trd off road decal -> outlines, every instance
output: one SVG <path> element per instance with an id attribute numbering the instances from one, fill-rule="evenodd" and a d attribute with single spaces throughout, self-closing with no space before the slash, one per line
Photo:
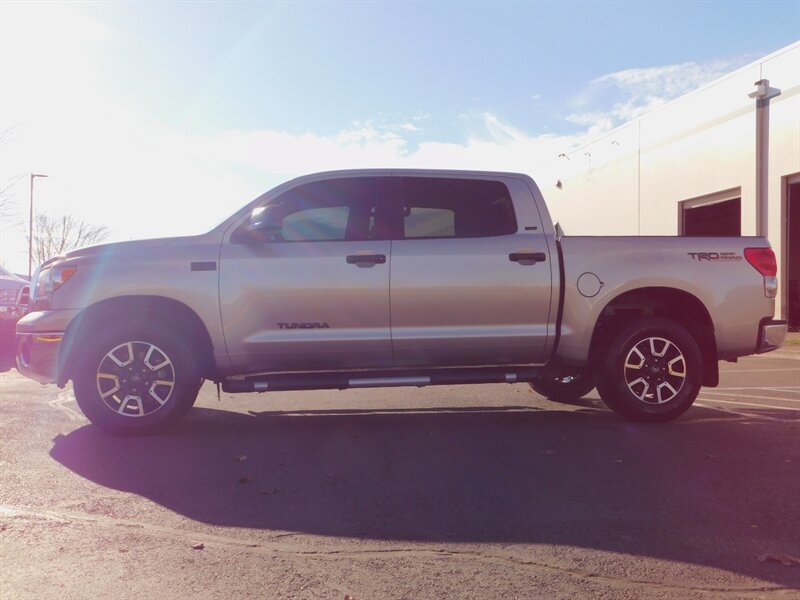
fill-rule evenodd
<path id="1" fill-rule="evenodd" d="M 743 257 L 733 252 L 690 252 L 686 253 L 694 260 L 701 261 L 718 261 L 735 262 L 742 261 Z"/>
<path id="2" fill-rule="evenodd" d="M 281 322 L 277 324 L 280 329 L 315 329 L 330 328 L 327 322 L 293 322 L 291 323 Z"/>

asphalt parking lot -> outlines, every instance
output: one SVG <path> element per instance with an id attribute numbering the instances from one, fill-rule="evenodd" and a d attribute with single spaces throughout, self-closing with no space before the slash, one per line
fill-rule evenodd
<path id="1" fill-rule="evenodd" d="M 5 360 L 0 387 L 0 598 L 344 598 L 347 594 L 359 600 L 393 598 L 796 598 L 800 584 L 800 564 L 790 565 L 800 554 L 800 352 L 724 362 L 720 388 L 704 389 L 694 408 L 678 420 L 666 425 L 625 423 L 606 410 L 594 392 L 575 405 L 552 404 L 521 384 L 281 393 L 217 398 L 214 387 L 206 384 L 191 415 L 169 434 L 139 438 L 114 438 L 96 430 L 81 416 L 70 390 L 43 387 L 22 377 Z"/>

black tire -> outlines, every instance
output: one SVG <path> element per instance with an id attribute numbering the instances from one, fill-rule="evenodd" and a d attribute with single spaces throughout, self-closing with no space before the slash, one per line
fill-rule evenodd
<path id="1" fill-rule="evenodd" d="M 694 337 L 681 325 L 668 319 L 656 317 L 643 317 L 624 327 L 612 339 L 595 368 L 595 383 L 601 397 L 610 409 L 628 420 L 651 422 L 664 422 L 675 418 L 687 411 L 698 395 L 703 377 L 703 362 L 700 348 Z"/>
<path id="2" fill-rule="evenodd" d="M 202 379 L 189 345 L 181 334 L 172 330 L 147 324 L 113 325 L 82 345 L 73 378 L 75 398 L 83 412 L 92 423 L 104 430 L 115 435 L 134 435 L 155 433 L 163 430 L 175 423 L 192 407 L 199 391 Z"/>
<path id="3" fill-rule="evenodd" d="M 593 390 L 595 386 L 593 379 L 588 373 L 578 372 L 568 374 L 566 373 L 559 373 L 558 375 L 546 374 L 540 379 L 530 383 L 531 388 L 537 393 L 555 402 L 563 402 L 567 403 L 574 402 L 578 400 Z"/>

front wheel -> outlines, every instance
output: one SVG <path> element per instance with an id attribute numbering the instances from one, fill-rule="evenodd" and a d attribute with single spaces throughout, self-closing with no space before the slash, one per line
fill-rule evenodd
<path id="1" fill-rule="evenodd" d="M 101 429 L 117 435 L 131 435 L 157 432 L 176 422 L 194 403 L 202 380 L 195 362 L 181 335 L 168 329 L 143 326 L 113 326 L 85 344 L 73 380 L 76 399 L 87 418 Z"/>
<path id="2" fill-rule="evenodd" d="M 648 317 L 640 319 L 623 328 L 612 340 L 602 358 L 595 366 L 595 381 L 601 397 L 611 409 L 625 418 L 638 421 L 665 421 L 673 419 L 684 413 L 692 404 L 698 395 L 703 377 L 703 364 L 701 351 L 694 337 L 681 325 L 665 318 Z"/>

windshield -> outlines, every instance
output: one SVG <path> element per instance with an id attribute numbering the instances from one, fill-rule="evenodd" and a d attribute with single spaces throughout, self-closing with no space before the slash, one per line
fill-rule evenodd
<path id="1" fill-rule="evenodd" d="M 9 276 L 13 277 L 14 275 L 6 269 L 4 267 L 0 266 L 0 276 Z"/>

